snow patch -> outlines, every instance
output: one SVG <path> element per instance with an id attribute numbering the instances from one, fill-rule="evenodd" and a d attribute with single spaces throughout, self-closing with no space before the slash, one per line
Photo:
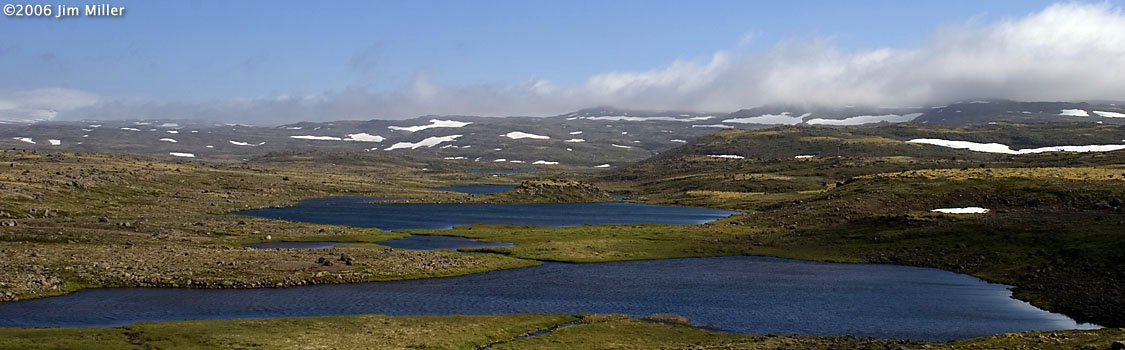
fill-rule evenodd
<path id="1" fill-rule="evenodd" d="M 806 159 L 813 158 L 816 156 L 812 155 L 798 155 L 793 158 L 798 159 Z"/>
<path id="2" fill-rule="evenodd" d="M 930 212 L 936 212 L 954 214 L 980 214 L 987 213 L 991 210 L 985 208 L 977 207 L 966 207 L 962 208 L 944 208 L 934 209 Z"/>
<path id="3" fill-rule="evenodd" d="M 431 124 L 405 127 L 395 126 L 388 126 L 388 129 L 395 130 L 400 130 L 414 132 L 432 128 L 459 128 L 471 124 L 471 122 L 463 122 L 451 120 L 445 120 L 431 119 L 429 123 Z"/>
<path id="4" fill-rule="evenodd" d="M 1012 150 L 1009 146 L 998 143 L 979 143 L 967 141 L 955 141 L 939 139 L 914 139 L 906 142 L 913 143 L 927 144 L 959 149 L 967 149 L 972 151 L 993 153 L 1014 154 L 1026 154 L 1050 152 L 1105 152 L 1125 149 L 1125 145 L 1095 145 L 1073 146 L 1053 146 L 1028 149 Z"/>
<path id="5" fill-rule="evenodd" d="M 1071 116 L 1088 117 L 1089 115 L 1086 110 L 1078 109 L 1063 109 L 1059 114 L 1059 115 L 1066 116 Z"/>
<path id="6" fill-rule="evenodd" d="M 743 159 L 746 157 L 735 155 L 708 155 L 708 157 L 718 158 L 735 159 Z"/>
<path id="7" fill-rule="evenodd" d="M 603 164 L 595 166 L 595 168 L 607 168 L 611 167 L 611 164 Z"/>
<path id="8" fill-rule="evenodd" d="M 261 142 L 257 144 L 254 144 L 246 142 L 230 140 L 228 142 L 231 144 L 241 146 L 246 146 L 255 147 L 266 144 L 264 143 L 266 142 Z"/>
<path id="9" fill-rule="evenodd" d="M 733 128 L 732 126 L 721 124 L 708 124 L 704 125 L 691 125 L 692 128 Z"/>
<path id="10" fill-rule="evenodd" d="M 1111 118 L 1125 118 L 1125 113 L 1112 112 L 1104 111 L 1094 111 L 1092 112 L 1102 117 Z"/>
<path id="11" fill-rule="evenodd" d="M 169 138 L 162 138 L 158 140 L 160 141 L 176 143 L 177 141 L 177 140 Z"/>
<path id="12" fill-rule="evenodd" d="M 550 138 L 549 136 L 537 135 L 518 131 L 514 131 L 500 136 L 507 137 L 511 139 L 521 139 L 525 138 L 545 140 Z"/>
<path id="13" fill-rule="evenodd" d="M 570 139 L 563 141 L 565 142 L 574 143 L 578 143 L 585 142 L 585 140 L 583 139 L 573 138 L 575 139 Z"/>
<path id="14" fill-rule="evenodd" d="M 670 140 L 670 142 L 684 143 L 688 143 L 687 142 L 686 140 L 676 139 L 672 139 L 674 140 Z"/>
<path id="15" fill-rule="evenodd" d="M 176 130 L 169 130 L 165 132 L 168 132 L 166 133 L 172 134 L 176 134 L 180 133 Z"/>
<path id="16" fill-rule="evenodd" d="M 120 130 L 133 131 L 141 131 L 140 129 L 125 127 L 119 129 L 122 129 Z"/>
<path id="17" fill-rule="evenodd" d="M 339 141 L 343 138 L 328 136 L 323 136 L 303 135 L 299 135 L 295 136 L 290 136 L 290 138 L 298 139 L 313 140 L 322 140 Z"/>
<path id="18" fill-rule="evenodd" d="M 49 139 L 48 142 L 51 145 L 56 146 L 61 145 L 61 140 L 53 139 Z"/>
<path id="19" fill-rule="evenodd" d="M 26 137 L 13 137 L 13 139 L 24 142 L 33 144 L 37 144 L 36 143 L 32 138 Z"/>
<path id="20" fill-rule="evenodd" d="M 611 144 L 611 146 L 621 148 L 629 149 L 634 148 L 631 146 L 621 145 L 615 144 Z"/>
<path id="21" fill-rule="evenodd" d="M 450 142 L 462 136 L 463 135 L 448 135 L 450 136 L 436 137 L 429 137 L 415 143 L 405 142 L 400 142 L 386 148 L 385 151 L 389 151 L 397 149 L 403 149 L 407 148 L 412 149 L 416 149 L 421 147 L 425 147 L 429 148 L 445 142 Z"/>
<path id="22" fill-rule="evenodd" d="M 573 135 L 578 135 L 583 133 L 583 131 L 573 131 L 575 132 L 571 132 L 568 134 Z"/>
<path id="23" fill-rule="evenodd" d="M 783 125 L 795 125 L 803 122 L 803 118 L 809 116 L 811 113 L 807 113 L 800 116 L 792 116 L 790 112 L 784 112 L 780 114 L 766 114 L 754 117 L 728 119 L 723 121 L 725 123 L 758 124 Z"/>
<path id="24" fill-rule="evenodd" d="M 168 153 L 172 156 L 179 157 L 184 157 L 193 158 L 196 156 L 192 153 L 172 152 Z"/>
<path id="25" fill-rule="evenodd" d="M 922 113 L 912 113 L 903 115 L 890 114 L 882 115 L 866 115 L 851 117 L 843 119 L 831 119 L 815 118 L 806 122 L 811 125 L 835 125 L 839 126 L 856 125 L 885 122 L 894 123 L 908 122 L 913 120 L 922 115 Z"/>
<path id="26" fill-rule="evenodd" d="M 552 161 L 538 160 L 532 163 L 534 165 L 558 165 L 559 163 L 560 162 Z"/>
<path id="27" fill-rule="evenodd" d="M 381 142 L 385 140 L 385 138 L 377 135 L 373 135 L 365 133 L 357 133 L 355 134 L 348 134 L 344 140 L 347 141 L 372 142 Z"/>
<path id="28" fill-rule="evenodd" d="M 618 121 L 668 121 L 687 122 L 707 120 L 714 117 L 710 116 L 685 118 L 667 117 L 634 117 L 622 115 L 615 116 L 606 116 L 584 117 L 579 117 L 579 119 L 595 120 Z M 686 116 L 685 114 L 680 116 Z"/>
<path id="29" fill-rule="evenodd" d="M 461 156 L 458 156 L 454 157 L 445 157 L 442 159 L 449 160 L 463 160 L 467 159 L 467 157 Z"/>

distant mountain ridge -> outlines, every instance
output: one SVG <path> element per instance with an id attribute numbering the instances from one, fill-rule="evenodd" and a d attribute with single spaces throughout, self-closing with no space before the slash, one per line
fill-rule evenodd
<path id="1" fill-rule="evenodd" d="M 170 120 L 14 123 L 0 123 L 0 147 L 45 149 L 79 152 L 121 153 L 228 161 L 239 161 L 278 152 L 311 151 L 380 152 L 502 167 L 613 167 L 648 158 L 723 129 L 758 129 L 784 125 L 799 125 L 829 127 L 905 123 L 957 126 L 982 125 L 992 123 L 1077 123 L 1125 125 L 1125 107 L 1113 102 L 1085 103 L 1057 102 L 1021 102 L 1002 100 L 978 100 L 939 106 L 911 107 L 824 106 L 789 104 L 774 104 L 725 113 L 689 111 L 652 111 L 597 107 L 549 117 L 521 117 L 427 116 L 403 120 L 349 120 L 326 122 L 305 122 L 266 127 L 227 123 L 221 124 L 198 121 Z"/>

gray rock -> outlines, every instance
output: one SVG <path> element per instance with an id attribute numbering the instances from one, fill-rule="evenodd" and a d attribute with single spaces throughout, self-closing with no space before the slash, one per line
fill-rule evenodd
<path id="1" fill-rule="evenodd" d="M 1125 340 L 1118 340 L 1120 341 L 1115 341 L 1111 343 L 1111 350 L 1125 350 Z"/>

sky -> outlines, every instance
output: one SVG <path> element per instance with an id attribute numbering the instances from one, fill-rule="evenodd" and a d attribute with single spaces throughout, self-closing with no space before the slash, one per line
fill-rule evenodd
<path id="1" fill-rule="evenodd" d="M 727 112 L 771 103 L 861 104 L 909 106 L 946 103 L 963 99 L 1075 100 L 1125 100 L 1125 19 L 1118 1 L 1091 2 L 1007 1 L 625 1 L 196 1 L 112 1 L 111 5 L 127 8 L 123 17 L 27 18 L 0 16 L 0 120 L 151 119 L 197 118 L 272 125 L 303 120 L 396 119 L 432 114 L 500 116 L 524 115 L 545 116 L 600 105 L 639 109 L 673 109 Z M 40 4 L 95 4 L 70 0 Z"/>

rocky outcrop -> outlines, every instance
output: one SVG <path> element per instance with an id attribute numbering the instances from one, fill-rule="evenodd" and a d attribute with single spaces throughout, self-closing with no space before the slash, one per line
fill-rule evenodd
<path id="1" fill-rule="evenodd" d="M 612 196 L 604 190 L 593 185 L 571 180 L 560 179 L 525 180 L 513 190 L 503 193 L 499 196 L 509 201 L 518 202 L 590 202 L 613 201 Z"/>

